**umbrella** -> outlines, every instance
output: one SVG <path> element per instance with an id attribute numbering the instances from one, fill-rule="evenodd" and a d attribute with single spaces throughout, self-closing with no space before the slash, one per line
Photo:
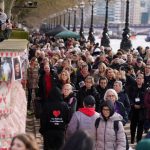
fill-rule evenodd
<path id="1" fill-rule="evenodd" d="M 54 36 L 59 33 L 63 31 L 66 31 L 68 29 L 66 28 L 65 27 L 61 25 L 57 25 L 55 28 L 47 32 L 46 35 L 50 36 Z"/>
<path id="2" fill-rule="evenodd" d="M 79 39 L 80 37 L 80 35 L 78 33 L 74 32 L 67 30 L 69 31 L 63 31 L 57 34 L 55 37 L 64 38 L 62 39 L 69 38 L 75 38 Z"/>

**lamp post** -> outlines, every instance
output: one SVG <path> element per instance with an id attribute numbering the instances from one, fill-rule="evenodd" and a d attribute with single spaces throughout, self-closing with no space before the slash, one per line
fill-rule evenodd
<path id="1" fill-rule="evenodd" d="M 125 24 L 125 28 L 123 29 L 122 40 L 120 46 L 120 48 L 124 50 L 124 51 L 128 51 L 132 46 L 132 44 L 130 39 L 130 35 L 129 22 L 129 0 L 126 0 L 126 13 Z"/>
<path id="2" fill-rule="evenodd" d="M 91 15 L 91 24 L 89 29 L 89 33 L 88 40 L 90 40 L 91 43 L 94 43 L 95 42 L 95 38 L 93 34 L 94 30 L 93 25 L 93 13 L 94 5 L 96 1 L 97 0 L 89 0 L 90 5 L 92 6 Z"/>
<path id="3" fill-rule="evenodd" d="M 57 25 L 57 14 L 55 14 L 53 15 L 54 19 L 54 27 L 58 26 Z"/>
<path id="4" fill-rule="evenodd" d="M 56 26 L 59 25 L 59 16 L 57 12 L 56 17 Z"/>
<path id="5" fill-rule="evenodd" d="M 53 25 L 53 18 L 51 18 L 51 23 L 50 28 L 52 31 Z"/>
<path id="6" fill-rule="evenodd" d="M 66 10 L 64 10 L 64 17 L 63 24 L 65 28 L 66 23 L 66 19 L 65 21 L 66 17 Z"/>
<path id="7" fill-rule="evenodd" d="M 101 40 L 101 46 L 108 47 L 110 47 L 110 43 L 108 31 L 108 5 L 110 0 L 105 0 L 106 2 L 106 11 L 105 18 L 105 22 L 103 30 L 103 32 Z"/>
<path id="8" fill-rule="evenodd" d="M 71 8 L 68 8 L 67 12 L 68 10 L 68 30 L 70 30 L 70 14 L 72 10 Z"/>
<path id="9" fill-rule="evenodd" d="M 62 23 L 62 14 L 60 12 L 60 14 L 59 18 L 60 16 L 59 21 L 60 26 Z"/>
<path id="10" fill-rule="evenodd" d="M 77 5 L 73 7 L 74 15 L 74 21 L 73 32 L 76 32 L 76 14 L 78 6 Z"/>
<path id="11" fill-rule="evenodd" d="M 84 34 L 83 35 L 84 31 L 83 27 L 84 21 L 84 17 L 83 19 L 84 15 L 84 9 L 83 11 L 85 4 L 83 1 L 79 4 L 79 6 L 81 10 L 81 21 L 80 30 L 79 34 L 80 32 L 80 37 L 81 39 L 85 39 Z"/>

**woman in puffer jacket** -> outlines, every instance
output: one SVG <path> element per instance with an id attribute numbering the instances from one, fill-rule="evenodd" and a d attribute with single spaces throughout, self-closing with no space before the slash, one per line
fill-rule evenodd
<path id="1" fill-rule="evenodd" d="M 122 120 L 122 116 L 117 113 L 114 112 L 114 105 L 112 101 L 108 100 L 102 104 L 100 112 L 101 112 L 100 116 L 100 120 L 98 125 L 96 129 L 96 150 L 126 150 L 126 139 L 124 130 L 123 125 L 121 121 Z M 115 121 L 118 121 L 118 131 L 116 132 L 115 133 L 114 124 Z"/>

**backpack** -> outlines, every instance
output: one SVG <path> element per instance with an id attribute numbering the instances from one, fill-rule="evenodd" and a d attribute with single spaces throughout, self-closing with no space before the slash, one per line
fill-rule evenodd
<path id="1" fill-rule="evenodd" d="M 119 129 L 119 121 L 121 120 L 115 120 L 114 123 L 114 129 L 116 138 L 117 140 L 117 133 Z M 97 129 L 99 125 L 101 118 L 99 118 L 101 117 L 97 118 L 95 122 L 96 134 L 96 142 L 97 140 Z M 129 150 L 129 144 L 128 139 L 126 134 L 125 132 L 126 142 L 126 150 Z"/>

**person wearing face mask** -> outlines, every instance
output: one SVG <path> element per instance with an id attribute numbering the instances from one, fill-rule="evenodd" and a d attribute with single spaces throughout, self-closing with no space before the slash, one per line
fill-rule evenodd
<path id="1" fill-rule="evenodd" d="M 101 107 L 100 112 L 100 116 L 97 120 L 96 119 L 95 126 L 97 121 L 99 118 L 98 126 L 97 124 L 96 131 L 96 150 L 126 150 L 126 142 L 125 133 L 122 122 L 121 123 L 122 118 L 123 117 L 119 114 L 115 112 L 115 108 L 113 102 L 111 100 L 107 100 L 106 102 L 105 100 Z M 118 121 L 118 130 L 119 131 L 115 132 L 114 127 L 114 122 L 117 121 Z"/>
<path id="2" fill-rule="evenodd" d="M 10 150 L 39 150 L 39 148 L 37 144 L 36 140 L 32 135 L 26 134 L 20 134 L 18 135 L 17 135 L 12 139 L 10 147 Z"/>

